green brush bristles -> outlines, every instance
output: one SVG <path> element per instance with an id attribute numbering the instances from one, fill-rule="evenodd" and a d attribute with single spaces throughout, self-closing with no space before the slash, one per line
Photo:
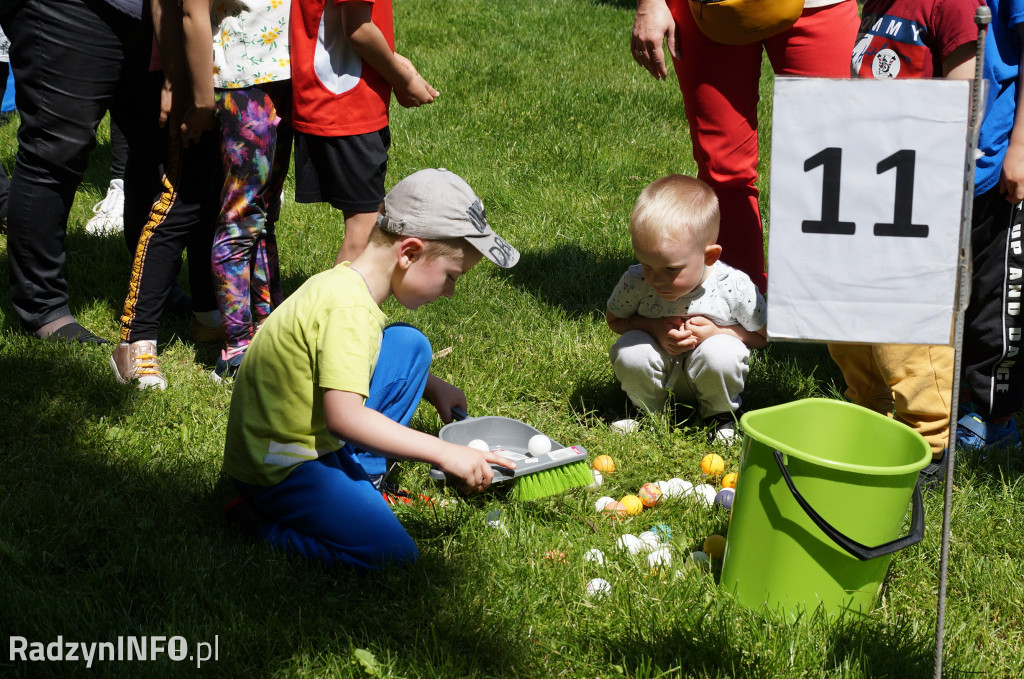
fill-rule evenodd
<path id="1" fill-rule="evenodd" d="M 593 478 L 588 465 L 585 461 L 581 461 L 555 468 L 519 477 L 515 481 L 511 494 L 512 499 L 520 501 L 529 501 L 560 493 L 573 488 L 583 487 L 593 483 Z"/>

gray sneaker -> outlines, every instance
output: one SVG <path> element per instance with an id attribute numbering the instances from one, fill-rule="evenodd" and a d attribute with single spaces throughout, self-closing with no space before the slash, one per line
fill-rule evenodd
<path id="1" fill-rule="evenodd" d="M 126 384 L 137 380 L 139 389 L 156 388 L 160 390 L 166 390 L 167 382 L 161 371 L 157 357 L 156 341 L 146 340 L 139 340 L 131 343 L 120 343 L 115 350 L 110 360 L 110 364 L 119 382 Z"/>

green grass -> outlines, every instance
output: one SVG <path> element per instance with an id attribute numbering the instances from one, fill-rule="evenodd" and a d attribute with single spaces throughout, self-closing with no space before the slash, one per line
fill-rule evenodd
<path id="1" fill-rule="evenodd" d="M 535 503 L 515 503 L 499 493 L 467 498 L 431 486 L 423 466 L 409 465 L 400 472 L 402 485 L 451 502 L 397 509 L 422 551 L 417 567 L 361 577 L 298 562 L 225 531 L 219 511 L 232 494 L 218 472 L 230 390 L 209 382 L 215 349 L 188 344 L 185 323 L 166 319 L 160 334 L 161 361 L 171 385 L 165 393 L 144 393 L 117 385 L 107 366 L 107 350 L 42 344 L 22 335 L 6 294 L 0 298 L 0 578 L 0 675 L 30 677 L 84 673 L 84 663 L 8 663 L 8 635 L 38 640 L 110 641 L 121 635 L 181 635 L 193 643 L 218 640 L 219 658 L 202 669 L 215 677 L 474 676 L 918 677 L 931 675 L 941 526 L 941 496 L 928 495 L 926 540 L 893 559 L 878 611 L 862 619 L 805 615 L 795 621 L 739 606 L 717 588 L 717 570 L 664 576 L 614 549 L 617 536 L 667 522 L 678 554 L 698 548 L 706 535 L 724 529 L 725 517 L 689 504 L 667 502 L 620 525 L 598 517 L 591 506 L 599 493 L 578 490 Z M 452 348 L 435 366 L 436 373 L 467 391 L 471 414 L 499 414 L 522 419 L 565 444 L 583 444 L 593 455 L 610 454 L 619 466 L 600 493 L 619 497 L 650 481 L 677 476 L 698 482 L 700 458 L 709 450 L 701 430 L 654 418 L 632 436 L 616 436 L 607 425 L 624 414 L 625 398 L 614 382 L 605 354 L 614 337 L 603 322 L 604 300 L 631 259 L 625 222 L 637 194 L 649 181 L 672 172 L 695 173 L 676 83 L 656 83 L 631 62 L 627 48 L 633 13 L 629 2 L 569 0 L 513 4 L 424 0 L 396 6 L 397 46 L 443 95 L 434 105 L 409 111 L 393 106 L 389 186 L 418 168 L 443 165 L 464 176 L 484 199 L 492 223 L 524 256 L 512 271 L 482 264 L 461 280 L 457 295 L 412 313 L 388 302 L 386 312 L 423 328 L 438 350 Z M 1024 494 L 1019 457 L 995 453 L 984 460 L 962 459 L 955 483 L 945 661 L 947 675 L 1007 677 L 1024 674 L 1021 561 L 1024 557 Z M 128 278 L 129 258 L 119 238 L 87 238 L 82 226 L 105 190 L 109 157 L 105 127 L 70 220 L 67 247 L 72 310 L 87 327 L 113 340 Z M 754 355 L 745 406 L 759 408 L 811 396 L 837 397 L 844 385 L 822 346 L 775 343 Z M 278 230 L 286 292 L 331 264 L 342 236 L 341 219 L 330 209 L 287 202 Z M 101 676 L 166 677 L 196 674 L 192 663 L 97 663 L 91 672 Z M 605 577 L 614 587 L 607 600 L 587 599 L 583 586 L 592 577 Z M 0 161 L 10 168 L 16 143 L 12 126 L 0 130 Z M 441 420 L 425 405 L 412 425 L 436 433 Z M 740 447 L 715 447 L 732 471 L 738 469 Z M 606 566 L 596 567 L 581 558 L 593 546 L 606 552 Z M 765 97 L 761 127 L 767 144 L 771 109 Z M 486 525 L 492 510 L 501 511 L 503 529 Z M 767 146 L 760 183 L 767 206 Z M 563 564 L 544 557 L 551 549 L 566 553 Z"/>

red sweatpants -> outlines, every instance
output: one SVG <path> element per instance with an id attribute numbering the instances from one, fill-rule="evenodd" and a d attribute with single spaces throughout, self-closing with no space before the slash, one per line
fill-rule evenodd
<path id="1" fill-rule="evenodd" d="M 805 10 L 793 27 L 764 41 L 742 46 L 725 45 L 712 41 L 700 31 L 685 0 L 669 0 L 669 7 L 677 23 L 678 55 L 674 65 L 683 96 L 699 177 L 715 190 L 721 204 L 721 228 L 718 242 L 723 246 L 722 260 L 748 274 L 762 292 L 766 291 L 764 244 L 756 186 L 758 155 L 757 112 L 762 55 L 762 49 L 767 53 L 774 72 L 780 75 L 849 77 L 852 52 L 859 24 L 856 3 L 852 0 L 821 8 Z"/>

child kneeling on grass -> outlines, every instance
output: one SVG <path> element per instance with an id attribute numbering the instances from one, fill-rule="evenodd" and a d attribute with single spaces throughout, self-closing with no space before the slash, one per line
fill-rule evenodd
<path id="1" fill-rule="evenodd" d="M 766 303 L 748 275 L 721 262 L 722 248 L 717 242 L 720 218 L 718 201 L 713 191 L 699 179 L 673 174 L 653 182 L 640 194 L 628 224 L 633 248 L 639 264 L 632 265 L 621 278 L 607 303 L 606 316 L 609 327 L 622 336 L 609 350 L 614 373 L 632 403 L 643 411 L 662 411 L 670 394 L 697 407 L 699 416 L 711 427 L 711 438 L 729 442 L 737 436 L 736 420 L 749 364 L 749 349 L 766 346 Z"/>
<path id="2" fill-rule="evenodd" d="M 497 455 L 446 442 L 407 427 L 422 396 L 426 396 L 447 423 L 453 406 L 466 407 L 464 392 L 428 373 L 433 352 L 422 332 L 406 324 L 389 325 L 379 305 L 391 295 L 410 310 L 443 296 L 452 297 L 457 279 L 484 257 L 507 269 L 517 262 L 519 253 L 490 229 L 482 204 L 467 183 L 450 171 L 427 169 L 405 178 L 385 197 L 367 248 L 353 260 L 310 278 L 272 313 L 254 338 L 236 376 L 227 429 L 224 468 L 243 496 L 229 506 L 228 516 L 262 539 L 293 554 L 330 565 L 345 564 L 364 571 L 416 560 L 419 552 L 373 482 L 385 474 L 385 457 L 428 462 L 461 479 L 467 489 L 485 490 L 493 478 L 490 462 L 512 468 L 516 465 Z"/>

